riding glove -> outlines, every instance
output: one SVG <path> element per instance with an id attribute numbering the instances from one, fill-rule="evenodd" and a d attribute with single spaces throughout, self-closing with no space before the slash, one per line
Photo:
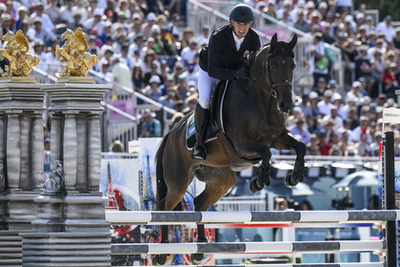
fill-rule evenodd
<path id="1" fill-rule="evenodd" d="M 241 68 L 234 74 L 234 78 L 237 79 L 246 79 L 248 76 L 248 69 L 246 68 Z"/>

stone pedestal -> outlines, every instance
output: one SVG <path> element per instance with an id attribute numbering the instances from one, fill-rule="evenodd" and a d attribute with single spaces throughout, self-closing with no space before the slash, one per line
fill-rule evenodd
<path id="1" fill-rule="evenodd" d="M 37 218 L 37 204 L 32 200 L 42 192 L 44 156 L 42 115 L 44 111 L 43 105 L 44 93 L 39 84 L 9 83 L 0 83 L 0 206 L 0 264 L 9 266 L 16 265 L 20 266 L 22 261 L 22 239 L 18 234 L 22 232 L 29 232 L 31 228 L 31 222 Z"/>
<path id="2" fill-rule="evenodd" d="M 53 181 L 44 184 L 53 185 L 50 188 L 46 187 L 44 193 L 33 200 L 38 206 L 37 219 L 32 222 L 34 233 L 21 233 L 23 246 L 23 266 L 111 266 L 111 245 L 110 224 L 105 218 L 105 204 L 107 200 L 99 190 L 101 165 L 101 145 L 100 116 L 103 112 L 100 102 L 104 93 L 112 88 L 108 85 L 86 84 L 68 84 L 60 84 L 42 85 L 43 90 L 50 95 L 51 105 L 49 112 L 52 116 L 51 144 L 51 153 L 52 171 L 49 177 L 54 177 Z M 55 171 L 57 161 L 59 171 Z"/>

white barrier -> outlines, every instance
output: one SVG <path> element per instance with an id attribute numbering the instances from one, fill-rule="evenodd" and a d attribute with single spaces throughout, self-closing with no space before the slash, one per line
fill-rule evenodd
<path id="1" fill-rule="evenodd" d="M 115 224 L 166 225 L 197 224 L 211 224 L 258 223 L 303 223 L 340 222 L 379 222 L 400 220 L 400 210 L 379 210 L 357 211 L 291 211 L 251 212 L 195 212 L 185 211 L 181 212 L 141 211 L 122 211 L 106 210 L 106 218 L 110 223 Z"/>

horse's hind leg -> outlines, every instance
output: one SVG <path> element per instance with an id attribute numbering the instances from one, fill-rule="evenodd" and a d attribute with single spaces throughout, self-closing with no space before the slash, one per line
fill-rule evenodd
<path id="1" fill-rule="evenodd" d="M 296 153 L 296 158 L 294 167 L 293 171 L 286 176 L 285 181 L 285 185 L 288 187 L 292 187 L 296 186 L 299 182 L 303 181 L 304 175 L 304 159 L 306 152 L 306 145 L 302 142 L 293 137 L 291 133 L 287 133 L 282 139 L 279 139 L 279 143 L 283 145 L 280 146 L 275 144 L 277 149 L 294 149 Z"/>
<path id="2" fill-rule="evenodd" d="M 228 192 L 228 190 L 234 186 L 236 182 L 236 173 L 231 170 L 230 167 L 216 168 L 204 167 L 196 171 L 196 177 L 201 181 L 205 182 L 206 186 L 203 192 L 194 199 L 194 205 L 196 211 L 205 211 L 214 204 L 223 196 Z M 204 224 L 198 224 L 197 230 L 198 230 L 197 238 L 197 242 L 207 242 L 207 239 L 205 235 L 205 231 Z M 192 254 L 191 257 L 192 263 L 196 265 L 199 264 L 204 257 L 204 253 Z"/>

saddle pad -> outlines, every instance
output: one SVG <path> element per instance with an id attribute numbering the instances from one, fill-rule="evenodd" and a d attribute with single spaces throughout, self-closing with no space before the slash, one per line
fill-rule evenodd
<path id="1" fill-rule="evenodd" d="M 194 126 L 195 117 L 193 113 L 189 118 L 187 124 L 186 137 L 187 147 L 190 151 L 192 149 L 196 142 L 195 133 L 195 124 Z M 209 142 L 217 138 L 213 130 L 211 124 L 209 123 L 206 128 L 205 139 L 205 143 Z M 218 127 L 221 127 L 220 121 L 218 118 Z"/>

